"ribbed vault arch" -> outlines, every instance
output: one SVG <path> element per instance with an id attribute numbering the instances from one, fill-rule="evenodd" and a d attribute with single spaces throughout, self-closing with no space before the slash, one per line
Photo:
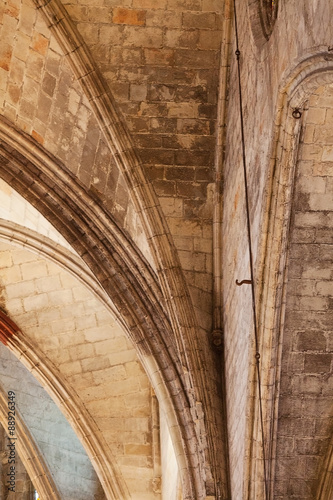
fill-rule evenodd
<path id="1" fill-rule="evenodd" d="M 16 131 L 3 118 L 0 122 L 0 135 L 1 139 L 0 152 L 1 163 L 0 176 L 41 212 L 70 243 L 92 270 L 99 284 L 110 298 L 116 310 L 116 316 L 122 319 L 122 323 L 138 351 L 140 358 L 146 360 L 145 365 L 161 403 L 166 405 L 165 411 L 176 451 L 184 486 L 184 497 L 194 498 L 196 494 L 192 489 L 195 483 L 194 471 L 200 461 L 200 453 L 187 394 L 180 374 L 182 371 L 173 341 L 169 322 L 163 307 L 164 302 L 156 278 L 146 262 L 104 211 L 100 209 L 75 180 L 47 154 L 34 144 L 32 140 Z M 198 457 L 188 452 L 191 448 L 196 450 Z M 196 481 L 202 482 L 202 477 L 196 474 Z"/>
<path id="2" fill-rule="evenodd" d="M 25 337 L 16 324 L 4 313 L 0 310 L 0 326 L 1 342 L 9 348 L 22 363 L 36 378 L 49 394 L 65 415 L 82 442 L 101 482 L 108 499 L 113 500 L 121 498 L 129 498 L 127 489 L 123 483 L 120 472 L 118 471 L 114 461 L 101 436 L 99 431 L 87 412 L 80 403 L 77 396 L 73 390 L 67 388 L 57 370 L 50 361 L 45 360 L 43 353 Z M 45 484 L 43 490 L 49 485 Z"/>
<path id="3" fill-rule="evenodd" d="M 94 294 L 105 306 L 119 323 L 126 329 L 126 322 L 123 317 L 119 315 L 108 295 L 103 289 L 98 281 L 93 274 L 80 258 L 60 245 L 55 245 L 54 241 L 31 230 L 13 222 L 0 219 L 0 240 L 28 250 L 38 255 L 40 255 L 60 266 L 82 282 L 85 287 L 91 290 Z M 140 354 L 141 361 L 158 397 L 159 402 L 166 416 L 170 432 L 178 459 L 180 471 L 188 481 L 187 465 L 183 456 L 184 450 L 176 412 L 158 364 L 152 356 L 148 356 Z M 103 456 L 99 451 L 95 449 L 92 458 L 96 456 Z M 9 336 L 7 335 L 1 339 L 7 344 Z M 40 352 L 40 357 L 38 363 L 43 362 L 44 358 Z M 78 414 L 72 422 L 82 419 Z M 34 369 L 30 361 L 27 365 L 29 369 Z M 47 383 L 53 385 L 52 378 L 47 381 Z M 40 381 L 46 381 L 46 377 L 42 377 Z M 88 431 L 88 435 L 95 430 Z M 79 428 L 79 434 L 82 435 Z M 53 394 L 52 388 L 50 393 Z"/>
<path id="4" fill-rule="evenodd" d="M 200 472 L 193 477 L 193 485 L 197 495 L 204 496 L 206 478 L 215 490 L 218 483 L 227 496 L 227 487 L 224 434 L 221 409 L 218 415 L 211 408 L 220 404 L 218 396 L 213 404 L 205 389 L 205 362 L 213 364 L 217 361 L 213 353 L 208 350 L 209 343 L 207 338 L 199 340 L 205 342 L 210 361 L 204 360 L 199 348 L 198 327 L 193 307 L 177 253 L 157 197 L 144 174 L 141 161 L 136 152 L 130 134 L 119 113 L 111 93 L 99 72 L 85 44 L 60 0 L 43 1 L 34 0 L 35 5 L 40 9 L 60 45 L 67 56 L 75 76 L 80 82 L 93 110 L 116 162 L 125 179 L 143 226 L 157 269 L 158 277 L 168 312 L 177 353 L 183 367 L 182 376 L 194 418 L 199 424 L 194 427 L 197 434 L 198 452 L 201 458 L 197 462 Z M 220 384 L 217 370 L 214 375 L 216 385 Z M 221 456 L 224 464 L 221 472 Z"/>

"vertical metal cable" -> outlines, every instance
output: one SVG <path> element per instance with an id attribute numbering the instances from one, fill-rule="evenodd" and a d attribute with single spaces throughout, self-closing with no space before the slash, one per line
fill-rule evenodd
<path id="1" fill-rule="evenodd" d="M 262 445 L 264 476 L 265 498 L 268 500 L 268 482 L 266 466 L 265 439 L 263 421 L 262 396 L 261 386 L 260 365 L 259 340 L 258 341 L 257 319 L 255 297 L 254 272 L 251 231 L 249 203 L 248 186 L 247 175 L 246 156 L 243 109 L 241 80 L 239 43 L 237 19 L 236 4 L 236 0 L 234 0 L 234 6 L 235 33 L 236 39 L 236 50 L 235 54 L 237 59 L 238 77 L 239 102 L 240 108 L 241 135 L 243 168 L 244 176 L 247 227 L 250 265 L 252 305 L 256 355 L 255 353 L 258 385 L 259 407 L 260 419 L 261 425 Z"/>

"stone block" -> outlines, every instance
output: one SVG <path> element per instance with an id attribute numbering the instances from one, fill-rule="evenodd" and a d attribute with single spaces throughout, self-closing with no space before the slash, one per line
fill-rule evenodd
<path id="1" fill-rule="evenodd" d="M 123 42 L 124 46 L 147 47 L 152 47 L 157 48 L 162 47 L 163 43 L 163 30 L 160 28 L 152 27 L 148 27 L 124 26 L 124 40 Z"/>
<path id="2" fill-rule="evenodd" d="M 126 340 L 123 336 L 118 338 L 107 338 L 109 339 L 102 341 L 98 340 L 97 339 L 95 345 L 94 343 L 96 354 L 98 355 L 102 355 L 106 353 L 110 354 L 114 352 L 119 352 L 126 351 L 127 349 L 127 345 Z M 92 327 L 91 331 L 95 330 Z"/>
<path id="3" fill-rule="evenodd" d="M 326 113 L 326 109 L 324 108 L 310 108 L 306 117 L 307 123 L 311 123 L 319 125 L 325 123 Z"/>
<path id="4" fill-rule="evenodd" d="M 164 10 L 166 6 L 166 1 L 164 0 L 132 0 L 132 3 L 133 7 L 137 8 L 148 9 L 160 9 Z"/>
<path id="5" fill-rule="evenodd" d="M 175 156 L 175 161 L 176 165 L 204 166 L 206 167 L 212 165 L 214 157 L 212 152 L 204 151 L 191 151 L 193 152 L 185 151 L 176 151 Z"/>
<path id="6" fill-rule="evenodd" d="M 56 304 L 61 306 L 64 305 L 72 304 L 73 300 L 73 298 L 72 291 L 67 289 L 68 290 L 55 290 L 48 292 L 48 295 L 50 303 Z M 75 310 L 74 308 L 73 311 Z"/>
<path id="7" fill-rule="evenodd" d="M 131 84 L 130 87 L 130 99 L 134 101 L 145 101 L 147 97 L 147 85 L 143 84 Z"/>
<path id="8" fill-rule="evenodd" d="M 11 266 L 13 267 L 6 268 L 2 268 L 1 271 L 1 277 L 4 283 L 12 283 L 12 284 L 20 282 L 22 278 L 19 266 Z"/>
<path id="9" fill-rule="evenodd" d="M 189 182 L 185 182 L 179 181 L 177 184 L 177 194 L 182 197 L 193 199 L 202 200 L 206 200 L 207 191 L 207 187 L 206 183 Z"/>
<path id="10" fill-rule="evenodd" d="M 181 12 L 178 12 L 166 10 L 148 10 L 146 14 L 146 26 L 161 26 L 161 19 L 163 19 L 163 25 L 167 28 L 181 28 L 182 24 L 182 17 Z"/>
<path id="11" fill-rule="evenodd" d="M 321 393 L 323 382 L 319 376 L 311 375 L 298 375 L 293 378 L 293 393 L 296 395 L 303 395 L 301 394 L 313 395 Z"/>
<path id="12" fill-rule="evenodd" d="M 321 228 L 316 231 L 316 240 L 314 240 L 318 243 L 325 244 L 332 244 L 333 242 L 333 233 L 331 228 L 325 229 L 321 229 Z M 325 276 L 321 275 L 321 277 L 328 278 L 328 273 L 326 269 L 326 274 Z M 324 204 L 325 206 L 325 201 Z"/>
<path id="13" fill-rule="evenodd" d="M 188 11 L 201 11 L 201 0 L 168 0 L 168 8 L 173 10 Z"/>
<path id="14" fill-rule="evenodd" d="M 61 373 L 65 375 L 67 377 L 78 374 L 82 372 L 81 365 L 79 361 L 72 361 L 70 362 L 64 363 L 59 365 L 59 369 Z"/>
<path id="15" fill-rule="evenodd" d="M 157 65 L 155 66 L 173 65 L 174 61 L 174 50 L 168 48 L 154 49 L 156 48 L 144 49 L 144 55 L 145 61 L 147 65 Z"/>
<path id="16" fill-rule="evenodd" d="M 121 24 L 141 26 L 145 25 L 146 17 L 146 10 L 140 10 L 130 9 L 122 7 L 117 7 L 113 9 L 112 22 L 116 24 Z"/>
<path id="17" fill-rule="evenodd" d="M 99 42 L 101 45 L 114 46 L 121 45 L 124 39 L 124 26 L 120 25 L 113 25 L 109 26 L 101 26 L 99 30 Z"/>
<path id="18" fill-rule="evenodd" d="M 310 437 L 307 439 L 297 439 L 296 442 L 296 446 L 297 452 L 301 455 L 321 455 L 323 451 L 327 446 L 327 441 L 322 439 L 315 439 L 314 437 Z"/>
<path id="19" fill-rule="evenodd" d="M 167 167 L 165 173 L 165 177 L 167 180 L 188 181 L 193 181 L 195 177 L 195 169 L 191 167 L 184 167 L 178 166 L 180 167 Z"/>
<path id="20" fill-rule="evenodd" d="M 195 102 L 173 102 L 167 104 L 168 116 L 172 118 L 172 117 L 181 118 L 197 118 L 198 116 L 198 104 Z"/>
<path id="21" fill-rule="evenodd" d="M 216 18 L 215 13 L 211 12 L 203 12 L 199 13 L 193 12 L 183 12 L 183 25 L 185 28 L 212 29 L 216 28 Z"/>
<path id="22" fill-rule="evenodd" d="M 46 55 L 48 49 L 49 41 L 46 37 L 41 34 L 37 32 L 34 32 L 33 35 L 31 44 L 31 48 L 40 54 L 44 56 Z"/>
<path id="23" fill-rule="evenodd" d="M 181 49 L 180 48 L 175 51 L 175 66 L 179 66 L 183 68 L 198 68 L 196 69 L 212 68 L 216 66 L 216 55 L 214 51 L 200 50 L 202 51 Z"/>
<path id="24" fill-rule="evenodd" d="M 309 125 L 306 127 L 306 131 L 310 130 L 306 136 L 309 140 L 307 142 L 324 143 L 322 144 L 327 145 L 333 144 L 333 134 L 330 123 L 331 124 L 333 119 L 333 115 L 327 111 L 326 121 L 330 124 L 327 126 L 322 126 L 318 127 Z M 311 141 L 311 134 L 312 130 L 314 131 L 313 135 L 313 139 Z M 305 137 L 303 142 L 306 142 Z"/>
<path id="25" fill-rule="evenodd" d="M 131 444 L 126 444 L 125 447 L 125 453 L 128 455 L 145 455 L 150 454 L 152 453 L 152 449 L 150 444 L 143 445 Z M 146 487 L 142 490 L 145 491 Z"/>
<path id="26" fill-rule="evenodd" d="M 177 48 L 189 48 L 194 49 L 198 43 L 199 35 L 198 31 L 194 30 L 186 31 L 178 29 L 167 29 L 165 35 L 164 39 L 164 43 L 166 47 Z"/>
<path id="27" fill-rule="evenodd" d="M 44 66 L 44 57 L 40 54 L 37 52 L 30 49 L 27 61 L 26 74 L 26 76 L 34 80 L 39 83 L 41 78 L 42 71 Z"/>
<path id="28" fill-rule="evenodd" d="M 142 159 L 145 164 L 166 165 L 172 165 L 174 162 L 174 154 L 173 150 L 156 149 L 148 150 L 150 149 L 145 149 L 140 151 L 140 155 Z"/>
<path id="29" fill-rule="evenodd" d="M 222 36 L 222 32 L 219 30 L 200 30 L 199 35 L 198 47 L 199 49 L 208 50 L 219 50 L 221 45 Z"/>
<path id="30" fill-rule="evenodd" d="M 310 210 L 316 211 L 320 210 L 325 211 L 332 211 L 333 209 L 333 193 L 326 193 L 324 194 L 310 194 L 309 200 L 309 204 Z"/>
<path id="31" fill-rule="evenodd" d="M 323 146 L 322 157 L 322 161 L 325 162 L 332 162 L 333 160 L 333 146 L 329 146 L 325 145 L 327 146 Z M 325 166 L 322 167 L 325 168 Z"/>
<path id="32" fill-rule="evenodd" d="M 44 261 L 33 261 L 35 262 L 23 263 L 21 266 L 21 271 L 23 280 L 29 281 L 40 276 L 47 275 L 47 269 L 46 262 Z"/>
<path id="33" fill-rule="evenodd" d="M 106 369 L 110 367 L 110 362 L 108 358 L 104 356 L 105 357 L 99 356 L 100 357 L 94 356 L 93 357 L 89 357 L 81 358 L 81 364 L 83 373 L 84 372 L 93 372 Z M 102 381 L 100 378 L 100 382 Z"/>
<path id="34" fill-rule="evenodd" d="M 183 201 L 179 199 L 175 198 L 171 198 L 165 197 L 166 198 L 161 198 L 160 201 L 164 214 L 168 217 L 182 217 L 183 215 Z"/>
<path id="35" fill-rule="evenodd" d="M 321 177 L 312 176 L 310 177 L 301 177 L 298 183 L 298 187 L 302 192 L 309 193 L 325 193 L 326 185 L 325 179 Z"/>
<path id="36" fill-rule="evenodd" d="M 326 373 L 330 372 L 331 368 L 332 356 L 331 354 L 306 354 L 305 357 L 304 369 L 306 373 Z"/>
<path id="37" fill-rule="evenodd" d="M 11 46 L 9 45 L 3 44 L 0 50 L 0 68 L 1 68 L 6 71 L 9 71 L 13 50 Z"/>
<path id="38" fill-rule="evenodd" d="M 177 119 L 177 130 L 182 134 L 193 134 L 197 135 L 204 134 L 210 135 L 210 122 L 206 120 L 200 119 L 191 119 L 186 118 L 182 119 Z"/>
<path id="39" fill-rule="evenodd" d="M 44 143 L 44 138 L 40 133 L 35 130 L 32 130 L 31 134 L 34 139 L 40 144 L 43 145 Z"/>
<path id="40" fill-rule="evenodd" d="M 41 310 L 38 317 L 40 325 L 41 324 L 48 324 L 53 321 L 55 321 L 61 318 L 61 314 L 59 308 L 53 307 L 52 308 L 46 309 L 42 311 Z"/>
<path id="41" fill-rule="evenodd" d="M 203 0 L 202 3 L 202 9 L 203 11 L 216 12 L 221 12 L 222 10 L 222 6 L 220 0 Z"/>
<path id="42" fill-rule="evenodd" d="M 316 289 L 319 295 L 333 297 L 333 281 L 321 281 L 316 283 Z"/>
<path id="43" fill-rule="evenodd" d="M 300 155 L 301 159 L 307 161 L 311 160 L 320 161 L 322 153 L 322 149 L 321 145 L 315 144 L 317 145 L 311 144 L 303 144 L 301 147 L 300 151 Z"/>

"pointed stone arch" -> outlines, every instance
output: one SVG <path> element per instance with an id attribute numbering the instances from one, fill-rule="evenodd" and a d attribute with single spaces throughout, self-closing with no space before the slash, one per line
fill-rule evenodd
<path id="1" fill-rule="evenodd" d="M 198 466 L 199 459 L 187 451 L 192 448 L 200 454 L 187 394 L 185 389 L 168 319 L 163 306 L 164 302 L 156 278 L 146 262 L 104 211 L 100 209 L 73 177 L 61 166 L 28 138 L 17 132 L 7 123 L 1 120 L 1 138 L 0 153 L 1 163 L 0 176 L 40 211 L 73 246 L 92 270 L 96 277 L 96 281 L 110 298 L 116 310 L 116 317 L 121 318 L 121 322 L 136 347 L 167 416 L 171 435 L 175 447 L 183 483 L 184 493 L 189 498 L 195 498 L 195 467 L 192 462 Z M 201 476 L 197 475 L 197 481 L 201 482 Z"/>
<path id="2" fill-rule="evenodd" d="M 265 218 L 262 223 L 262 232 L 261 251 L 258 267 L 260 271 L 257 282 L 257 296 L 259 340 L 261 349 L 261 373 L 266 461 L 270 495 L 274 490 L 274 473 L 276 458 L 277 427 L 280 386 L 283 330 L 285 317 L 289 235 L 292 203 L 294 194 L 295 172 L 301 132 L 303 107 L 310 95 L 320 86 L 333 82 L 333 57 L 327 53 L 322 53 L 315 56 L 306 57 L 290 72 L 284 75 L 278 97 L 270 162 L 270 171 L 266 193 L 266 203 Z M 262 448 L 260 421 L 257 402 L 257 383 L 255 373 L 255 363 L 252 367 L 252 383 L 249 396 L 250 406 L 248 425 L 249 444 L 248 449 L 248 466 L 246 479 L 248 496 L 262 494 L 264 478 L 261 446 Z M 325 465 L 326 482 L 330 476 Z M 249 478 L 260 478 L 255 480 Z"/>
<path id="3" fill-rule="evenodd" d="M 218 361 L 210 349 L 208 336 L 201 333 L 177 253 L 159 202 L 149 182 L 146 178 L 139 158 L 133 146 L 130 135 L 120 116 L 110 92 L 100 74 L 83 40 L 79 35 L 64 6 L 58 0 L 44 1 L 34 0 L 35 5 L 44 15 L 48 26 L 54 34 L 69 62 L 76 78 L 81 84 L 116 162 L 124 177 L 142 223 L 157 271 L 161 302 L 154 297 L 153 302 L 158 309 L 164 303 L 163 320 L 151 308 L 151 300 L 147 301 L 148 314 L 140 310 L 141 302 L 146 300 L 143 293 L 138 303 L 132 298 L 139 296 L 135 280 L 130 283 L 133 274 L 118 274 L 110 269 L 111 277 L 100 270 L 97 276 L 103 286 L 110 290 L 115 282 L 119 284 L 118 289 L 126 291 L 132 299 L 124 304 L 118 292 L 120 314 L 128 314 L 132 331 L 142 352 L 149 352 L 145 338 L 141 330 L 144 323 L 150 332 L 150 340 L 156 347 L 155 352 L 159 352 L 158 362 L 163 368 L 177 374 L 174 379 L 181 388 L 173 391 L 178 400 L 181 393 L 182 404 L 177 402 L 177 412 L 187 421 L 183 431 L 195 445 L 195 454 L 185 452 L 186 461 L 193 462 L 188 469 L 190 479 L 185 489 L 190 492 L 188 497 L 204 498 L 207 483 L 209 492 L 217 490 L 217 483 L 221 484 L 221 489 L 227 491 L 224 427 L 221 404 L 218 393 L 219 379 L 218 368 L 210 376 L 213 389 L 209 395 L 205 389 L 207 369 L 204 359 L 213 367 Z M 94 234 L 94 258 L 80 239 L 87 241 L 87 234 L 77 222 L 73 207 L 73 202 L 69 200 L 68 210 L 61 216 L 72 220 L 71 227 L 63 228 L 64 234 L 71 244 L 80 246 L 80 253 L 91 267 L 98 266 L 98 261 L 103 259 L 104 251 L 109 242 L 104 233 L 100 231 L 100 222 L 89 226 L 89 235 Z M 30 176 L 18 170 L 6 179 L 23 194 L 29 185 L 29 196 L 37 201 L 37 191 L 43 198 L 43 189 L 41 185 L 47 179 L 40 177 L 36 183 L 31 172 Z M 51 207 L 61 192 L 53 179 L 44 198 L 45 204 Z M 154 332 L 155 322 L 159 322 L 160 342 L 168 348 L 160 349 Z M 59 224 L 59 218 L 55 210 L 46 209 L 49 219 Z M 112 257 L 116 268 L 120 269 L 122 265 L 114 252 Z M 154 280 L 148 280 L 143 287 L 149 293 Z M 164 358 L 160 353 L 171 352 Z M 131 293 L 126 289 L 125 280 L 128 284 Z M 132 261 L 133 269 L 139 270 Z M 136 279 L 142 283 L 137 272 Z M 129 305 L 135 307 L 135 314 Z M 94 204 L 91 197 L 88 203 Z M 124 282 L 118 277 L 123 276 Z"/>
<path id="4" fill-rule="evenodd" d="M 45 356 L 39 350 L 37 346 L 33 346 L 16 325 L 6 314 L 0 311 L 0 330 L 1 342 L 9 348 L 22 363 L 37 379 L 61 409 L 79 437 L 83 444 L 100 480 L 108 499 L 113 500 L 129 498 L 128 492 L 110 452 L 104 444 L 99 432 L 84 407 L 79 403 L 78 398 L 73 390 L 68 390 L 55 367 L 49 362 L 45 360 Z M 36 452 L 36 461 L 35 467 L 28 467 L 28 471 L 42 473 L 43 461 L 41 457 L 39 464 L 37 460 L 40 454 Z M 40 492 L 47 490 L 53 485 L 49 482 L 41 480 Z M 22 447 L 23 457 L 29 447 L 28 439 L 23 439 Z M 24 431 L 19 422 L 18 433 L 24 438 Z M 46 498 L 60 498 L 52 493 Z M 1 400 L 1 408 L 3 411 L 3 401 Z"/>

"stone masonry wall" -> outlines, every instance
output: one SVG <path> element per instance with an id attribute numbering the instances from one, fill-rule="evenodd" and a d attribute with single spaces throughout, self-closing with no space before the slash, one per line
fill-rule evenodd
<path id="1" fill-rule="evenodd" d="M 102 202 L 115 218 L 118 224 L 129 232 L 148 260 L 152 261 L 139 218 L 137 217 L 122 175 L 115 163 L 92 111 L 90 105 L 55 39 L 51 34 L 41 14 L 30 0 L 16 1 L 0 4 L 0 35 L 2 41 L 0 51 L 0 112 L 18 128 L 30 135 L 49 152 L 62 162 L 66 167 L 90 192 L 93 197 Z"/>
<path id="2" fill-rule="evenodd" d="M 332 130 L 333 108 L 333 84 L 318 89 L 310 99 L 304 119 L 305 123 L 300 145 L 294 203 L 286 302 L 286 317 L 279 412 L 278 463 L 276 473 L 276 484 L 275 499 L 296 498 L 300 500 L 309 500 L 315 497 L 323 467 L 323 460 L 327 452 L 333 429 L 332 395 L 333 391 L 332 299 L 333 295 L 333 239 L 332 235 L 333 221 L 333 135 Z"/>
<path id="3" fill-rule="evenodd" d="M 212 183 L 214 179 L 214 163 L 215 127 L 220 45 L 222 36 L 221 3 L 215 0 L 128 0 L 124 2 L 97 0 L 85 3 L 68 0 L 63 0 L 65 6 L 96 61 L 114 96 L 130 131 L 135 145 L 145 167 L 146 175 L 152 182 L 167 220 L 184 269 L 201 326 L 207 331 L 211 329 L 212 249 Z"/>
<path id="4" fill-rule="evenodd" d="M 278 91 L 288 75 L 299 62 L 318 52 L 327 53 L 333 34 L 330 19 L 332 15 L 332 4 L 322 1 L 314 2 L 306 0 L 301 7 L 295 2 L 279 2 L 277 21 L 269 41 L 260 44 L 253 38 L 248 2 L 237 2 L 238 28 L 240 40 L 243 105 L 250 205 L 250 215 L 256 277 L 261 272 L 257 265 L 264 236 L 261 225 L 266 214 L 266 193 L 270 171 L 270 157 L 274 154 L 272 141 L 275 121 L 278 113 L 277 105 Z M 226 141 L 226 157 L 224 171 L 223 272 L 223 290 L 226 357 L 227 409 L 228 416 L 232 495 L 236 498 L 245 498 L 244 481 L 247 472 L 244 468 L 246 422 L 249 403 L 247 396 L 249 367 L 253 362 L 253 331 L 251 311 L 251 297 L 249 287 L 244 285 L 238 289 L 235 279 L 249 279 L 248 247 L 244 206 L 244 184 L 242 172 L 239 107 L 237 81 L 234 31 L 233 33 L 231 56 L 232 61 L 228 108 L 228 127 Z"/>

